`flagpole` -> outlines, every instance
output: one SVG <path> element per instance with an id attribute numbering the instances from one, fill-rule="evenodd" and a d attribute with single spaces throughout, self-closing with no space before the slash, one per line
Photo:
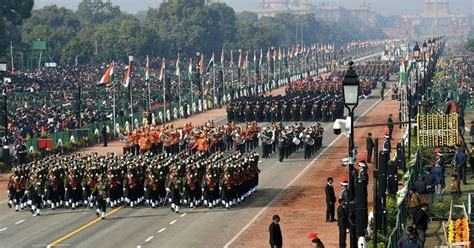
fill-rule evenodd
<path id="1" fill-rule="evenodd" d="M 222 95 L 221 97 L 224 105 L 226 104 L 226 100 L 225 89 L 226 88 L 225 85 L 225 71 L 224 69 L 225 67 L 223 63 L 221 63 L 222 77 Z"/>
<path id="2" fill-rule="evenodd" d="M 181 103 L 182 105 L 181 100 L 181 81 L 180 72 L 178 75 L 178 89 L 179 103 L 178 101 L 179 110 L 181 110 Z"/>
<path id="3" fill-rule="evenodd" d="M 163 84 L 163 108 L 164 112 L 163 117 L 164 115 L 163 123 L 166 123 L 167 120 L 165 119 L 167 118 L 166 111 L 166 82 L 165 77 L 163 74 L 162 80 L 161 80 Z"/>
<path id="4" fill-rule="evenodd" d="M 213 102 L 212 100 L 213 104 L 213 108 L 215 108 L 216 104 L 215 99 L 216 101 L 216 83 L 215 68 L 215 60 L 213 63 Z"/>
<path id="5" fill-rule="evenodd" d="M 134 121 L 133 104 L 133 97 L 132 82 L 131 77 L 132 79 L 132 66 L 134 58 L 131 54 L 129 57 L 129 67 L 130 71 L 129 80 L 129 85 L 130 103 L 131 121 L 131 130 L 134 130 Z"/>
<path id="6" fill-rule="evenodd" d="M 113 116 L 113 126 L 114 134 L 114 138 L 116 138 L 116 128 L 115 130 L 116 124 L 116 94 L 115 85 L 111 86 L 113 87 Z"/>

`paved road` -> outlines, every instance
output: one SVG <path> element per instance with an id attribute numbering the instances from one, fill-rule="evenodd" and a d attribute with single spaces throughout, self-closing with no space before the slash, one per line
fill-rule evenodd
<path id="1" fill-rule="evenodd" d="M 123 208 L 114 210 L 105 220 L 96 220 L 94 210 L 74 210 L 44 210 L 42 216 L 33 218 L 30 213 L 25 211 L 17 213 L 7 208 L 5 203 L 0 205 L 0 247 L 45 247 L 55 241 L 60 241 L 55 247 L 160 247 L 223 247 L 243 228 L 302 171 L 313 161 L 304 159 L 301 150 L 282 163 L 278 163 L 276 153 L 269 159 L 263 160 L 259 165 L 261 170 L 259 190 L 244 203 L 235 208 L 228 210 L 219 208 L 210 210 L 202 208 L 192 210 L 185 207 L 180 214 L 172 213 L 167 206 L 156 209 L 144 208 Z M 328 146 L 336 137 L 332 132 L 332 123 L 324 123 L 325 133 L 324 146 Z M 370 98 L 362 101 L 356 111 L 356 115 L 363 113 L 379 99 Z M 317 166 L 317 162 L 311 165 Z M 58 240 L 65 237 L 68 239 Z M 219 125 L 224 123 L 215 123 Z"/>

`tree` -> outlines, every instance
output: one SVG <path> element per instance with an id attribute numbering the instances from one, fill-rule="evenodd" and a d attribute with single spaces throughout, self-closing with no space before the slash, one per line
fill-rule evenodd
<path id="1" fill-rule="evenodd" d="M 113 6 L 110 0 L 105 2 L 102 0 L 82 0 L 79 4 L 76 13 L 79 17 L 84 25 L 95 24 L 102 24 L 108 22 L 122 14 L 120 10 L 119 6 Z"/>
<path id="2" fill-rule="evenodd" d="M 108 23 L 105 23 L 97 27 L 92 40 L 97 40 L 99 52 L 94 58 L 95 62 L 113 61 L 111 60 L 123 61 L 127 61 L 128 54 L 137 55 L 143 45 L 144 40 L 141 34 L 141 28 L 138 20 L 132 16 L 128 16 L 127 18 L 117 18 Z"/>
<path id="3" fill-rule="evenodd" d="M 4 57 L 9 40 L 11 40 L 11 31 L 17 26 L 22 24 L 23 20 L 30 17 L 34 2 L 33 0 L 0 0 L 0 33 L 5 35 L 0 35 L 0 57 Z"/>
<path id="4" fill-rule="evenodd" d="M 162 49 L 165 53 L 162 55 L 167 57 L 174 56 L 178 53 L 188 56 L 192 56 L 198 51 L 208 54 L 219 51 L 222 47 L 222 42 L 231 35 L 223 33 L 223 29 L 229 26 L 232 22 L 231 18 L 227 21 L 225 20 L 221 22 L 221 13 L 226 13 L 230 11 L 223 6 L 214 4 L 212 8 L 205 4 L 204 0 L 170 0 L 162 3 L 158 9 L 149 9 L 144 24 L 144 28 L 149 31 L 154 33 L 162 42 Z"/>
<path id="5" fill-rule="evenodd" d="M 473 52 L 474 52 L 474 39 L 469 39 L 466 44 L 465 47 L 465 49 L 470 51 Z"/>
<path id="6" fill-rule="evenodd" d="M 63 7 L 59 8 L 55 5 L 50 5 L 38 10 L 34 10 L 30 18 L 26 20 L 21 29 L 23 44 L 30 44 L 37 39 L 47 41 L 47 54 L 55 61 L 61 60 L 60 55 L 64 45 L 74 39 L 81 27 L 79 19 L 74 12 Z"/>

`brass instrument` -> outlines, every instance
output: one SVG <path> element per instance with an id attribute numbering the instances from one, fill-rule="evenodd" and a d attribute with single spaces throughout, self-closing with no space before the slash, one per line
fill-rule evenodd
<path id="1" fill-rule="evenodd" d="M 234 135 L 233 134 L 232 139 L 237 145 L 241 145 L 245 143 L 245 139 L 243 139 L 238 133 Z"/>
<path id="2" fill-rule="evenodd" d="M 260 133 L 260 138 L 263 144 L 264 143 L 269 145 L 273 144 L 273 139 L 270 137 L 269 137 L 263 133 Z"/>
<path id="3" fill-rule="evenodd" d="M 311 146 L 314 145 L 315 141 L 314 139 L 309 136 L 311 135 L 307 135 L 303 137 L 302 141 L 307 144 Z"/>

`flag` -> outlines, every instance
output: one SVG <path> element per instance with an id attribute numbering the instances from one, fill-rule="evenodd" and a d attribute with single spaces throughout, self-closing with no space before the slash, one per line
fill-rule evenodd
<path id="1" fill-rule="evenodd" d="M 162 81 L 163 81 L 163 77 L 165 70 L 165 60 L 163 57 L 163 59 L 160 70 L 159 80 Z"/>
<path id="2" fill-rule="evenodd" d="M 212 53 L 212 56 L 207 66 L 206 71 L 207 72 L 209 72 L 212 66 L 213 68 L 214 64 L 214 53 Z"/>
<path id="3" fill-rule="evenodd" d="M 230 53 L 230 60 L 229 61 L 230 67 L 233 67 L 234 62 L 233 59 L 233 50 L 231 50 Z"/>
<path id="4" fill-rule="evenodd" d="M 192 59 L 191 57 L 189 61 L 188 74 L 189 80 L 193 81 L 192 80 L 192 73 L 193 75 L 192 66 Z"/>
<path id="5" fill-rule="evenodd" d="M 114 63 L 111 63 L 107 68 L 103 76 L 97 84 L 98 85 L 103 85 L 106 87 L 108 87 L 111 82 L 113 81 L 114 77 Z"/>
<path id="6" fill-rule="evenodd" d="M 278 51 L 278 60 L 281 60 L 283 57 L 283 55 L 281 47 L 280 47 Z"/>
<path id="7" fill-rule="evenodd" d="M 269 49 L 268 47 L 267 56 L 267 62 L 270 63 L 271 57 L 270 47 Z"/>
<path id="8" fill-rule="evenodd" d="M 178 57 L 176 63 L 176 69 L 175 74 L 176 76 L 180 76 L 180 58 L 178 53 Z"/>
<path id="9" fill-rule="evenodd" d="M 242 51 L 240 48 L 239 51 L 238 65 L 239 69 L 241 67 L 242 59 Z"/>
<path id="10" fill-rule="evenodd" d="M 129 65 L 125 67 L 125 74 L 123 82 L 123 86 L 126 87 L 128 87 L 130 82 L 131 72 L 132 68 L 130 63 Z"/>
<path id="11" fill-rule="evenodd" d="M 202 53 L 201 56 L 199 64 L 199 72 L 201 76 L 202 76 L 202 75 L 204 71 L 204 65 L 205 63 L 204 56 Z"/>
<path id="12" fill-rule="evenodd" d="M 225 60 L 224 53 L 224 49 L 222 49 L 221 56 L 221 62 L 220 60 L 221 64 L 222 65 L 223 65 L 225 61 L 224 58 Z"/>
<path id="13" fill-rule="evenodd" d="M 249 54 L 247 50 L 246 54 L 245 59 L 243 63 L 243 68 L 246 69 L 248 68 Z"/>
<path id="14" fill-rule="evenodd" d="M 147 54 L 146 61 L 146 67 L 145 80 L 148 82 L 150 79 L 150 74 L 149 76 L 150 70 L 149 58 Z"/>
<path id="15" fill-rule="evenodd" d="M 260 50 L 259 65 L 263 64 L 262 63 L 263 56 L 263 52 L 261 48 Z"/>
<path id="16" fill-rule="evenodd" d="M 253 64 L 256 64 L 256 52 L 254 49 L 253 60 Z"/>

